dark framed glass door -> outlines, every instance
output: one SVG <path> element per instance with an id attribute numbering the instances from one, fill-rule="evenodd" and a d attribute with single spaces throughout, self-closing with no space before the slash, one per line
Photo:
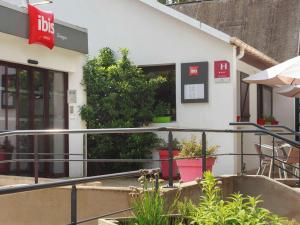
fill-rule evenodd
<path id="1" fill-rule="evenodd" d="M 67 90 L 68 74 L 61 72 L 57 72 L 36 68 L 10 64 L 0 62 L 0 75 L 2 77 L 1 95 L 4 100 L 1 101 L 0 120 L 1 129 L 5 130 L 9 129 L 13 130 L 36 129 L 61 129 L 68 128 L 67 99 Z M 21 159 L 32 159 L 35 148 L 40 154 L 39 158 L 44 159 L 62 159 L 66 157 L 62 154 L 68 153 L 68 139 L 66 135 L 45 136 L 45 135 L 36 137 L 28 136 L 9 137 L 9 141 L 13 148 L 11 155 L 12 158 Z M 39 164 L 39 175 L 46 177 L 59 177 L 68 175 L 68 167 L 62 162 L 43 162 Z M 29 176 L 33 176 L 33 163 L 24 162 L 20 163 L 12 163 L 8 168 L 4 168 L 2 172 L 6 172 L 10 174 Z M 2 144 L 5 140 L 0 140 Z"/>
<path id="2" fill-rule="evenodd" d="M 300 99 L 298 98 L 296 98 L 295 101 L 295 130 L 298 132 L 300 132 Z M 299 137 L 296 137 L 296 140 L 299 141 Z"/>

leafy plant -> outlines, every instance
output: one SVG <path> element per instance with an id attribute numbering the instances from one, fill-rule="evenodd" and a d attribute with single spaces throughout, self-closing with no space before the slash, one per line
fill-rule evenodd
<path id="1" fill-rule="evenodd" d="M 87 104 L 81 107 L 81 117 L 86 123 L 88 128 L 116 128 L 139 127 L 147 125 L 152 121 L 153 115 L 154 97 L 156 88 L 166 80 L 161 77 L 151 78 L 147 77 L 138 67 L 132 64 L 128 57 L 128 49 L 120 49 L 121 57 L 117 60 L 112 50 L 108 48 L 103 48 L 95 58 L 89 59 L 84 67 L 83 84 L 87 94 Z M 103 135 L 88 135 L 88 157 L 93 159 L 98 158 L 146 158 L 154 146 L 156 146 L 158 139 L 156 134 L 151 133 L 147 134 L 133 134 L 129 135 L 125 134 Z M 139 167 L 139 164 L 123 165 L 103 165 L 89 163 L 89 175 L 100 174 L 94 171 L 98 170 L 102 173 L 123 171 L 129 169 L 135 169 Z"/>
<path id="2" fill-rule="evenodd" d="M 170 115 L 171 111 L 171 107 L 170 103 L 162 102 L 164 101 L 159 101 L 154 108 L 154 113 L 153 111 L 154 116 L 158 117 L 161 116 L 166 116 Z"/>
<path id="3" fill-rule="evenodd" d="M 155 177 L 159 178 L 157 173 L 153 175 L 155 176 L 148 179 L 146 174 L 144 173 L 139 179 L 142 189 L 132 188 L 133 192 L 130 194 L 133 198 L 133 211 L 135 218 L 128 223 L 131 225 L 170 225 L 171 217 L 167 216 L 174 212 L 175 207 L 178 199 L 178 197 L 175 198 L 174 202 L 170 207 L 166 207 L 165 199 L 162 193 L 160 185 L 155 185 Z"/>
<path id="4" fill-rule="evenodd" d="M 184 140 L 179 144 L 180 148 L 180 152 L 178 157 L 189 158 L 197 157 L 201 157 L 202 155 L 202 144 L 198 141 L 197 140 L 196 136 L 192 135 L 190 140 Z M 206 155 L 209 156 L 215 154 L 219 147 L 218 145 L 207 146 Z"/>
<path id="5" fill-rule="evenodd" d="M 186 200 L 183 202 L 179 202 L 181 191 L 180 187 L 171 205 L 167 207 L 165 199 L 160 186 L 156 190 L 155 179 L 153 179 L 159 175 L 155 173 L 154 177 L 148 178 L 145 172 L 139 179 L 142 189 L 132 187 L 133 206 L 134 218 L 125 224 L 134 225 L 169 225 L 173 224 L 180 225 L 300 225 L 295 221 L 289 221 L 276 215 L 265 209 L 258 206 L 261 201 L 259 197 L 245 197 L 239 193 L 234 194 L 226 200 L 222 200 L 222 193 L 218 182 L 210 171 L 204 174 L 204 179 L 198 181 L 202 189 L 203 195 L 199 204 L 195 204 L 190 200 Z M 171 216 L 174 212 L 178 212 L 177 218 L 172 220 Z"/>
<path id="6" fill-rule="evenodd" d="M 168 149 L 168 144 L 165 140 L 160 138 L 158 144 L 157 148 L 164 149 Z M 172 141 L 172 146 L 173 150 L 177 150 L 180 149 L 180 143 L 175 137 Z"/>
<path id="7" fill-rule="evenodd" d="M 200 182 L 202 186 L 202 190 L 204 195 L 201 199 L 199 205 L 195 205 L 190 201 L 186 201 L 185 203 L 181 203 L 179 209 L 182 215 L 189 220 L 189 224 L 198 225 L 246 225 L 281 225 L 285 223 L 283 219 L 263 208 L 257 206 L 261 202 L 260 197 L 245 197 L 239 193 L 234 194 L 226 201 L 222 200 L 221 195 L 221 190 L 218 186 L 218 182 L 209 171 L 204 174 L 204 179 Z"/>
<path id="8" fill-rule="evenodd" d="M 272 123 L 273 121 L 277 121 L 275 117 L 271 115 L 271 116 L 266 117 L 265 120 L 266 123 Z"/>

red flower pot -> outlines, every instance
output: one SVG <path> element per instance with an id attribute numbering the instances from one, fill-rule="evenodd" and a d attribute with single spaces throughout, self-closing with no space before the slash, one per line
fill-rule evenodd
<path id="1" fill-rule="evenodd" d="M 272 120 L 271 125 L 278 125 L 280 123 L 278 121 L 274 120 Z"/>
<path id="2" fill-rule="evenodd" d="M 198 178 L 202 178 L 203 174 L 202 173 L 202 159 L 181 159 L 176 161 L 180 174 L 181 179 L 184 183 L 185 182 L 193 181 Z M 215 162 L 216 158 L 212 158 L 212 157 L 206 159 L 206 165 L 207 171 L 212 171 L 212 168 Z"/>
<path id="3" fill-rule="evenodd" d="M 162 178 L 164 179 L 168 179 L 169 177 L 169 162 L 167 161 L 162 161 L 161 164 Z M 160 159 L 166 160 L 169 159 L 169 155 L 168 150 L 164 149 L 163 149 L 159 151 Z M 176 178 L 177 176 L 177 171 L 178 169 L 175 160 L 173 162 L 173 175 L 172 173 L 173 178 Z M 178 156 L 179 154 L 179 150 L 173 150 L 173 153 L 174 157 Z"/>
<path id="4" fill-rule="evenodd" d="M 264 126 L 266 122 L 265 123 L 265 119 L 260 119 L 262 118 L 258 119 L 257 120 L 257 124 L 263 126 Z"/>

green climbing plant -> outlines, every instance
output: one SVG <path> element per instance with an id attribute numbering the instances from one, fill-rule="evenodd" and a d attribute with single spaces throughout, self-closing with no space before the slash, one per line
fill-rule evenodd
<path id="1" fill-rule="evenodd" d="M 117 128 L 140 127 L 147 125 L 152 121 L 155 91 L 159 85 L 166 81 L 161 77 L 151 78 L 146 76 L 141 69 L 134 65 L 128 57 L 128 49 L 120 49 L 121 58 L 117 59 L 113 51 L 109 48 L 103 48 L 96 57 L 88 60 L 84 68 L 83 84 L 87 94 L 87 104 L 81 107 L 81 117 L 86 123 L 88 128 Z M 147 134 L 135 134 L 129 135 L 125 134 L 113 135 L 88 135 L 88 157 L 93 159 L 98 158 L 118 158 L 122 159 L 131 158 L 143 158 L 147 157 L 150 150 L 157 144 L 158 140 L 157 136 L 152 133 Z M 101 173 L 115 172 L 138 168 L 138 164 L 123 165 L 117 164 L 111 165 L 105 164 L 99 165 L 98 162 L 98 167 L 89 167 L 89 174 L 94 174 L 94 171 L 101 170 Z"/>

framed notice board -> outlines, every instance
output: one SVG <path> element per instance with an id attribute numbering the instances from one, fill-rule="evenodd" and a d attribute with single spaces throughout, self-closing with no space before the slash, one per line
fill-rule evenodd
<path id="1" fill-rule="evenodd" d="M 181 102 L 184 103 L 203 103 L 208 102 L 208 62 L 197 62 L 193 63 L 182 63 L 181 66 Z"/>

